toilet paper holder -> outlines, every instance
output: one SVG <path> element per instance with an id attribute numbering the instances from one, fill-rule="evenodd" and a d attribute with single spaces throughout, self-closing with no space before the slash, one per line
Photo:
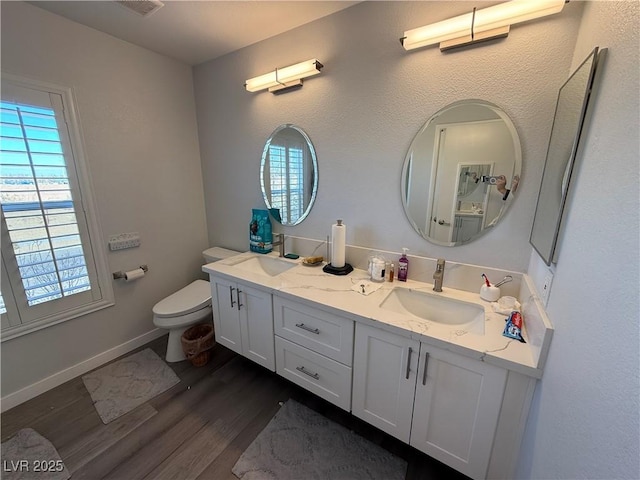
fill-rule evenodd
<path id="1" fill-rule="evenodd" d="M 113 272 L 113 279 L 126 279 L 126 272 L 124 271 L 116 271 L 118 272 Z M 148 271 L 148 266 L 146 265 L 140 265 L 138 268 L 142 269 L 146 274 Z"/>

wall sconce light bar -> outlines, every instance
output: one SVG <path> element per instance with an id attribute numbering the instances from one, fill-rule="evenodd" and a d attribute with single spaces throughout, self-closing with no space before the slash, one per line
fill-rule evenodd
<path id="1" fill-rule="evenodd" d="M 302 79 L 311 76 L 319 74 L 324 65 L 316 59 L 311 59 L 300 63 L 282 68 L 278 68 L 271 72 L 246 80 L 245 87 L 248 92 L 255 92 L 266 89 L 273 93 L 278 93 L 295 88 L 300 88 L 302 85 Z"/>
<path id="2" fill-rule="evenodd" d="M 566 0 L 513 0 L 483 9 L 475 9 L 471 12 L 429 25 L 410 30 L 404 32 L 404 37 L 400 39 L 405 49 L 409 50 L 439 43 L 442 51 L 449 49 L 496 38 L 508 36 L 510 25 L 557 13 L 563 9 Z"/>

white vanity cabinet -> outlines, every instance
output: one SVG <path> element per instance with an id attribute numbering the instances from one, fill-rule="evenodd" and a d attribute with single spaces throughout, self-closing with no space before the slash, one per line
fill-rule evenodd
<path id="1" fill-rule="evenodd" d="M 256 255 L 245 253 L 238 257 L 210 264 L 202 269 L 210 275 L 216 340 L 221 344 L 250 359 L 449 466 L 473 478 L 510 479 L 516 474 L 521 443 L 537 381 L 542 375 L 553 331 L 528 277 L 522 276 L 518 298 L 526 299 L 522 305 L 529 341 L 525 344 L 501 336 L 505 318 L 485 308 L 485 334 L 454 335 L 446 328 L 426 330 L 410 316 L 383 309 L 380 302 L 386 292 L 363 296 L 351 292 L 354 277 L 314 275 L 304 266 L 295 266 L 275 275 L 262 273 L 260 265 L 253 275 L 245 262 Z M 441 295 L 453 302 L 477 302 L 476 293 L 449 288 Z M 411 281 L 409 285 L 385 286 L 389 288 L 430 289 L 429 285 Z M 480 277 L 480 269 L 459 264 L 461 268 Z M 333 293 L 326 292 L 329 279 Z M 272 257 L 270 264 L 283 261 Z M 367 272 L 359 271 L 356 275 L 365 277 Z"/>
<path id="2" fill-rule="evenodd" d="M 291 381 L 332 403 L 348 411 L 351 409 L 352 364 L 354 325 L 353 321 L 295 301 L 273 296 L 276 355 L 276 372 Z"/>
<path id="3" fill-rule="evenodd" d="M 352 413 L 364 420 L 463 473 L 473 478 L 485 478 L 490 460 L 507 377 L 506 370 L 358 322 L 356 328 L 354 350 Z"/>
<path id="4" fill-rule="evenodd" d="M 217 342 L 275 372 L 275 360 L 272 297 L 270 293 L 254 288 L 240 282 L 229 281 L 224 278 L 211 275 L 210 279 L 214 317 L 215 336 Z"/>

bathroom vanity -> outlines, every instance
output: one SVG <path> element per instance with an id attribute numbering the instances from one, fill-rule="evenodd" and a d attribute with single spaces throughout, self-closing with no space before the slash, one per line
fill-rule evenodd
<path id="1" fill-rule="evenodd" d="M 472 478 L 512 478 L 536 381 L 541 377 L 553 330 L 527 276 L 522 274 L 516 287 L 525 320 L 525 343 L 502 336 L 506 315 L 498 313 L 462 280 L 456 289 L 446 285 L 442 293 L 433 293 L 431 284 L 417 281 L 384 283 L 366 296 L 359 291 L 361 284 L 369 283 L 367 271 L 357 269 L 348 276 L 336 276 L 325 273 L 319 268 L 271 255 L 244 254 L 202 267 L 210 276 L 211 282 L 216 340 L 220 343 Z M 475 266 L 447 264 L 454 278 L 480 278 Z"/>

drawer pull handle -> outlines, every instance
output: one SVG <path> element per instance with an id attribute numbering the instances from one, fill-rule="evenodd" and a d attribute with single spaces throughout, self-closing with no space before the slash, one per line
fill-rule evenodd
<path id="1" fill-rule="evenodd" d="M 237 309 L 240 310 L 242 306 L 245 306 L 241 303 L 240 296 L 240 295 L 242 292 L 238 287 L 237 292 Z"/>
<path id="2" fill-rule="evenodd" d="M 425 363 L 424 367 L 422 384 L 426 386 L 427 374 L 429 358 L 429 352 L 426 352 L 425 355 Z"/>
<path id="3" fill-rule="evenodd" d="M 300 324 L 295 324 L 295 326 L 302 329 L 310 332 L 315 334 L 319 334 L 320 332 L 318 328 L 314 328 L 306 326 L 304 323 L 298 323 Z"/>
<path id="4" fill-rule="evenodd" d="M 408 353 L 406 369 L 406 379 L 409 379 L 410 371 L 410 365 L 412 352 L 412 348 L 410 346 L 408 349 Z"/>
<path id="5" fill-rule="evenodd" d="M 297 370 L 315 379 L 315 380 L 319 380 L 319 374 L 317 373 L 311 372 L 307 370 L 306 369 L 304 366 L 299 366 L 295 368 Z"/>

